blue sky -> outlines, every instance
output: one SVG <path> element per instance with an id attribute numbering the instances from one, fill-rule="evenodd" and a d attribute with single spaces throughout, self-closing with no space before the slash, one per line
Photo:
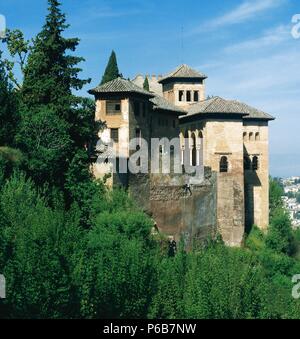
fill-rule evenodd
<path id="1" fill-rule="evenodd" d="M 291 34 L 293 15 L 300 13 L 300 1 L 292 0 L 206 0 L 63 0 L 63 8 L 72 27 L 66 32 L 67 36 L 76 36 L 82 40 L 76 54 L 85 57 L 86 62 L 82 63 L 83 77 L 92 77 L 92 84 L 83 90 L 84 95 L 88 88 L 97 84 L 100 80 L 111 50 L 115 49 L 118 57 L 119 67 L 125 77 L 132 77 L 138 73 L 147 74 L 164 74 L 184 62 L 208 75 L 207 86 L 207 94 L 220 96 L 230 99 L 238 99 L 276 116 L 276 121 L 271 123 L 270 138 L 271 174 L 281 176 L 300 175 L 300 39 L 294 39 Z M 0 13 L 6 16 L 8 27 L 22 29 L 28 39 L 32 37 L 41 29 L 46 11 L 46 0 L 7 0 L 0 3 Z"/>

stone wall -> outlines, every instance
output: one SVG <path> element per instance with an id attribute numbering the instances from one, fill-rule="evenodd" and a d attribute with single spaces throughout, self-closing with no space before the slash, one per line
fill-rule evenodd
<path id="1" fill-rule="evenodd" d="M 187 249 L 191 248 L 194 242 L 201 242 L 205 240 L 209 237 L 214 237 L 217 233 L 217 190 L 216 173 L 212 173 L 206 169 L 205 179 L 200 183 L 196 185 L 191 185 L 188 190 L 184 184 L 190 182 L 190 177 L 186 175 L 171 176 L 167 175 L 143 175 L 131 176 L 129 184 L 130 193 L 144 210 L 155 220 L 158 229 L 167 236 L 172 236 L 177 241 L 183 238 Z"/>
<path id="2" fill-rule="evenodd" d="M 254 156 L 258 156 L 258 163 L 259 167 L 256 171 L 250 170 L 245 170 L 245 181 L 246 203 L 246 224 L 248 228 L 255 224 L 262 229 L 266 229 L 269 224 L 269 143 L 268 122 L 260 121 L 244 121 L 244 135 L 243 133 L 244 141 L 244 149 L 245 155 L 249 157 L 252 160 Z"/>

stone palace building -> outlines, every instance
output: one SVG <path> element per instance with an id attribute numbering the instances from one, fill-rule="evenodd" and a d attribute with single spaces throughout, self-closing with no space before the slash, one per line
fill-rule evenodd
<path id="1" fill-rule="evenodd" d="M 133 197 L 148 214 L 155 220 L 158 230 L 176 240 L 183 239 L 187 247 L 191 247 L 195 241 L 201 241 L 209 236 L 213 237 L 217 234 L 221 234 L 225 243 L 231 246 L 241 246 L 245 233 L 254 224 L 263 229 L 268 228 L 269 218 L 269 140 L 268 129 L 269 121 L 274 120 L 272 116 L 237 100 L 226 100 L 220 97 L 206 98 L 205 89 L 206 75 L 193 69 L 186 65 L 182 65 L 164 77 L 148 76 L 150 91 L 143 89 L 144 76 L 138 75 L 132 81 L 119 78 L 88 91 L 96 97 L 96 119 L 106 123 L 105 128 L 99 132 L 100 144 L 100 152 L 104 152 L 110 140 L 114 142 L 114 148 L 118 149 L 118 164 L 121 160 L 126 163 L 133 152 L 130 146 L 130 139 L 145 139 L 149 144 L 149 154 L 151 154 L 151 139 L 156 138 L 170 140 L 179 136 L 182 173 L 140 173 L 114 173 L 112 164 L 108 161 L 94 164 L 94 173 L 97 178 L 105 177 L 108 184 L 125 186 Z M 201 166 L 205 170 L 198 175 L 186 173 L 184 159 L 186 154 L 190 166 Z M 174 154 L 172 147 L 165 150 L 163 144 L 160 149 L 161 157 L 166 153 Z"/>

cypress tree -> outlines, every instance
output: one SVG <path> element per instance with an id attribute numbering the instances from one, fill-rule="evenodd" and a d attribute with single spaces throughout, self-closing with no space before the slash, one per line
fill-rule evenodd
<path id="1" fill-rule="evenodd" d="M 143 85 L 144 90 L 150 91 L 149 80 L 148 82 L 148 78 L 146 75 Z"/>
<path id="2" fill-rule="evenodd" d="M 74 95 L 72 91 L 80 89 L 91 80 L 81 80 L 78 75 L 81 70 L 77 65 L 85 59 L 69 54 L 74 52 L 79 42 L 78 38 L 63 38 L 64 31 L 69 27 L 66 23 L 66 18 L 60 8 L 60 2 L 56 0 L 48 0 L 49 8 L 45 23 L 41 31 L 36 37 L 24 71 L 24 80 L 21 92 L 22 96 L 22 119 L 17 141 L 20 148 L 24 151 L 28 158 L 28 171 L 37 184 L 49 183 L 63 189 L 70 164 L 75 155 L 86 147 L 95 134 L 94 109 L 87 100 Z"/>
<path id="3" fill-rule="evenodd" d="M 119 77 L 120 75 L 118 66 L 117 61 L 116 53 L 113 50 L 110 57 L 102 79 L 101 84 L 102 85 Z"/>

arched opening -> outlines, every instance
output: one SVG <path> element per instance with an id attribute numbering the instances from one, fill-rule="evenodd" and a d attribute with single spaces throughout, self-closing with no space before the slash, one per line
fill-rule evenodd
<path id="1" fill-rule="evenodd" d="M 197 164 L 197 148 L 196 137 L 195 133 L 192 133 L 192 141 L 191 139 L 192 143 L 192 166 L 196 166 Z"/>
<path id="2" fill-rule="evenodd" d="M 254 136 L 253 132 L 250 132 L 249 135 L 249 140 L 252 141 L 254 140 Z"/>
<path id="3" fill-rule="evenodd" d="M 247 141 L 247 132 L 244 132 L 243 135 L 243 140 L 246 141 Z"/>
<path id="4" fill-rule="evenodd" d="M 259 168 L 259 160 L 258 156 L 254 156 L 252 162 L 252 167 L 253 171 L 257 171 Z"/>
<path id="5" fill-rule="evenodd" d="M 220 173 L 227 173 L 228 171 L 228 160 L 226 156 L 222 156 L 220 160 Z"/>
<path id="6" fill-rule="evenodd" d="M 194 102 L 198 102 L 199 100 L 199 91 L 194 91 Z"/>
<path id="7" fill-rule="evenodd" d="M 259 141 L 260 139 L 260 134 L 258 131 L 255 135 L 255 141 Z"/>
<path id="8" fill-rule="evenodd" d="M 159 147 L 159 172 L 162 173 L 163 157 L 163 147 L 161 144 Z"/>
<path id="9" fill-rule="evenodd" d="M 183 161 L 183 165 L 189 165 L 190 154 L 189 143 L 189 135 L 188 130 L 186 130 L 184 136 L 184 144 Z"/>

